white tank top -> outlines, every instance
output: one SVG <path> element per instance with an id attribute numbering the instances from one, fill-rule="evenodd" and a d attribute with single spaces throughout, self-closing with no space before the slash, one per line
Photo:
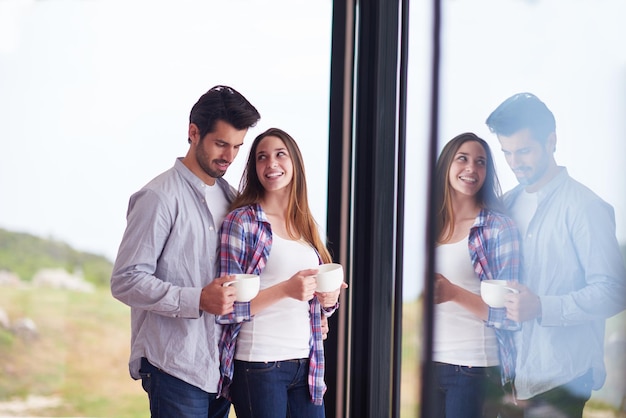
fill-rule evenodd
<path id="1" fill-rule="evenodd" d="M 434 361 L 457 365 L 480 367 L 494 366 L 499 364 L 497 342 L 494 329 L 486 327 L 484 322 L 473 314 L 453 301 L 435 305 L 433 359 Z M 480 294 L 480 281 L 474 272 L 468 248 L 467 238 L 455 243 L 439 245 L 436 249 L 435 271 L 441 274 L 453 283 L 476 294 Z"/>
<path id="2" fill-rule="evenodd" d="M 309 314 L 309 302 L 288 298 L 284 298 L 256 314 L 250 322 L 244 322 L 238 337 L 235 359 L 246 361 L 277 361 L 309 357 L 309 344 L 311 333 Z M 291 278 L 298 271 L 317 267 L 319 263 L 316 251 L 307 243 L 299 241 L 286 240 L 273 233 L 273 241 L 271 251 L 265 268 L 260 277 L 261 283 L 260 288 L 264 289 Z"/>

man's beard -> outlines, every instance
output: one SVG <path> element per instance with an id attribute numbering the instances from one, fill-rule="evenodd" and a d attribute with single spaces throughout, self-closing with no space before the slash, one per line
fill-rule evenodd
<path id="1" fill-rule="evenodd" d="M 216 179 L 220 178 L 224 176 L 226 172 L 226 170 L 215 170 L 211 168 L 209 164 L 207 164 L 204 162 L 199 162 L 200 167 L 202 168 L 205 173 L 212 177 Z"/>
<path id="2" fill-rule="evenodd" d="M 221 160 L 213 160 L 209 162 L 206 155 L 201 147 L 196 148 L 196 158 L 200 167 L 201 167 L 203 171 L 211 177 L 216 179 L 220 178 L 224 176 L 227 170 L 216 170 L 211 167 L 211 163 L 222 163 L 227 161 Z"/>

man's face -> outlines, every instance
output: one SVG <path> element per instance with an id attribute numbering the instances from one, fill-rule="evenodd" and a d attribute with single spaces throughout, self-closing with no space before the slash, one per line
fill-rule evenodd
<path id="1" fill-rule="evenodd" d="M 205 137 L 199 140 L 195 150 L 195 157 L 200 168 L 209 176 L 214 179 L 220 178 L 224 175 L 238 153 L 248 129 L 238 130 L 231 125 L 223 121 L 218 120 L 215 125 L 215 130 L 205 135 Z"/>
<path id="2" fill-rule="evenodd" d="M 553 153 L 555 142 L 553 134 L 544 145 L 536 140 L 535 140 L 529 129 L 522 129 L 509 136 L 498 135 L 498 139 L 507 162 L 520 184 L 527 186 L 532 186 L 544 178 L 548 173 L 548 169 L 553 158 Z"/>

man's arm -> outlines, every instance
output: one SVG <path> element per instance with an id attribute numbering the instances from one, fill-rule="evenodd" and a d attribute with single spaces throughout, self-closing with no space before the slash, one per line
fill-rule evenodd
<path id="1" fill-rule="evenodd" d="M 127 217 L 127 226 L 120 246 L 111 277 L 111 291 L 113 296 L 129 306 L 153 312 L 162 315 L 172 317 L 197 318 L 201 315 L 200 304 L 201 288 L 181 287 L 155 276 L 157 261 L 169 237 L 171 226 L 170 217 L 165 205 L 156 192 L 149 190 L 142 190 L 131 196 Z"/>

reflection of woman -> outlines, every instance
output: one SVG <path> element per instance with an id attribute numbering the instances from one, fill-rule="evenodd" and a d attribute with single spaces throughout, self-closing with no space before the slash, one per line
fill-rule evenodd
<path id="1" fill-rule="evenodd" d="M 436 165 L 437 242 L 435 272 L 435 328 L 433 356 L 437 386 L 436 406 L 439 412 L 437 416 L 449 418 L 482 417 L 488 376 L 497 373 L 497 366 L 502 363 L 502 382 L 511 381 L 514 355 L 511 332 L 503 330 L 516 326 L 504 318 L 504 309 L 494 309 L 487 306 L 480 297 L 480 281 L 484 279 L 517 280 L 519 268 L 519 249 L 518 232 L 511 219 L 503 215 L 500 209 L 500 188 L 488 143 L 471 133 L 464 133 L 452 139 L 443 149 Z"/>
<path id="2" fill-rule="evenodd" d="M 323 262 L 331 262 L 331 258 L 319 235 L 317 226 L 309 210 L 303 160 L 296 143 L 287 133 L 278 129 L 270 129 L 258 136 L 252 144 L 241 186 L 242 192 L 231 206 L 232 212 L 225 218 L 221 232 L 221 274 L 250 273 L 259 274 L 261 279 L 261 291 L 246 308 L 250 311 L 240 316 L 240 306 L 236 307 L 235 317 L 247 317 L 249 321 L 225 327 L 221 344 L 222 370 L 221 392 L 226 395 L 230 394 L 238 418 L 253 417 L 324 417 L 323 396 L 325 389 L 323 378 L 324 357 L 320 324 L 322 308 L 330 314 L 336 307 L 339 291 L 320 294 L 315 292 L 317 269 L 312 268 Z"/>

